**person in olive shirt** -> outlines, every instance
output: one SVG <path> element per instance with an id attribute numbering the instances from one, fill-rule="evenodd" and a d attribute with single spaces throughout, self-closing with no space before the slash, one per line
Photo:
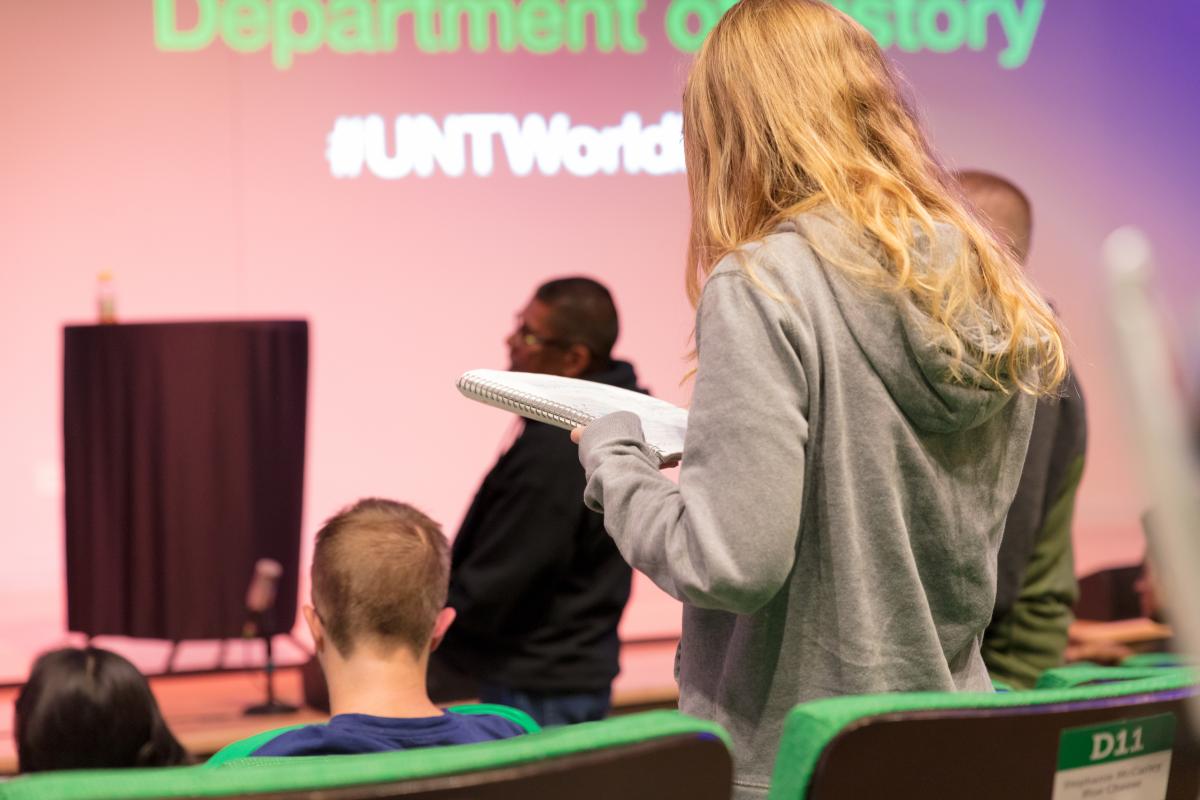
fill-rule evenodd
<path id="1" fill-rule="evenodd" d="M 545 726 L 602 719 L 611 707 L 611 683 L 619 670 L 618 624 L 629 596 L 632 572 L 605 531 L 602 516 L 584 508 L 584 474 L 567 431 L 525 419 L 519 436 L 486 476 L 453 543 L 449 604 L 457 613 L 456 621 L 430 664 L 430 682 L 436 697 L 454 700 L 477 695 L 482 701 L 517 707 Z M 542 285 L 520 314 L 507 342 L 512 370 L 581 378 L 629 389 L 638 389 L 634 367 L 610 356 L 619 331 L 617 315 L 609 290 L 592 279 L 575 277 L 554 280 Z"/>
<path id="2" fill-rule="evenodd" d="M 1071 531 L 1077 491 L 1083 474 L 1087 436 L 1086 411 L 1083 396 L 1072 374 L 1068 374 L 1058 398 L 1038 401 L 1026 460 L 1015 498 L 1008 515 L 999 554 L 996 601 L 993 618 L 983 637 L 982 655 L 993 678 L 1016 689 L 1032 688 L 1042 671 L 1063 664 L 1073 606 L 1078 597 Z M 1024 264 L 1030 248 L 1032 229 L 1032 206 L 1023 192 L 1005 178 L 982 172 L 964 172 L 957 175 L 966 194 L 996 233 Z"/>

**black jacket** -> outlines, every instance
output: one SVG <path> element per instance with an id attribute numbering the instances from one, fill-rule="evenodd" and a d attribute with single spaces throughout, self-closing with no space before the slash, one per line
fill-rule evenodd
<path id="1" fill-rule="evenodd" d="M 458 614 L 436 656 L 479 680 L 514 689 L 543 692 L 596 691 L 608 688 L 619 670 L 617 626 L 630 593 L 631 571 L 604 529 L 602 516 L 585 509 L 582 499 L 586 479 L 568 431 L 526 420 L 522 434 L 486 476 L 454 541 L 449 602 Z M 589 378 L 608 384 L 636 390 L 636 376 L 630 364 L 616 361 L 610 369 Z"/>

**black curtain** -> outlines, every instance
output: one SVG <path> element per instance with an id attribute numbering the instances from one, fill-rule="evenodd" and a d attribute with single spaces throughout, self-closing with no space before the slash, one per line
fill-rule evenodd
<path id="1" fill-rule="evenodd" d="M 110 634 L 176 640 L 239 636 L 246 618 L 243 598 L 257 558 L 276 558 L 284 567 L 271 625 L 274 631 L 289 631 L 295 622 L 305 443 L 309 328 L 304 321 L 233 321 L 206 323 L 69 326 L 64 331 L 64 455 L 68 628 L 92 635 Z"/>

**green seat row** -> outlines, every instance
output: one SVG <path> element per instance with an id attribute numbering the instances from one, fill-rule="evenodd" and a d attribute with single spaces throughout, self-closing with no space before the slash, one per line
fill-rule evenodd
<path id="1" fill-rule="evenodd" d="M 1019 785 L 1022 796 L 1050 796 L 1059 733 L 1084 724 L 1174 712 L 1197 687 L 1197 675 L 1191 669 L 1079 665 L 1049 672 L 1035 691 L 996 693 L 905 693 L 834 698 L 797 705 L 786 722 L 770 790 L 769 800 L 820 800 L 855 796 L 847 787 L 885 777 L 894 797 L 940 797 L 939 786 L 950 792 L 956 772 L 993 769 L 992 785 Z M 620 787 L 637 787 L 664 770 L 661 783 L 643 795 L 625 788 L 617 800 L 633 800 L 637 797 L 726 798 L 730 789 L 728 762 L 729 737 L 719 726 L 674 712 L 657 711 L 539 732 L 509 740 L 444 748 L 369 755 L 278 758 L 246 757 L 279 730 L 233 744 L 206 766 L 153 769 L 85 771 L 26 776 L 0 786 L 0 798 L 61 798 L 67 800 L 214 797 L 319 792 L 343 787 L 415 784 L 442 776 L 482 774 L 532 775 L 568 760 L 594 768 L 597 756 L 610 759 L 575 785 L 567 778 L 572 800 L 605 795 L 595 776 L 625 769 L 626 754 L 642 754 L 635 771 Z M 562 784 L 532 784 L 518 795 L 524 799 L 561 796 Z M 685 742 L 684 749 L 654 751 L 648 759 L 644 748 L 671 742 Z M 1172 772 L 1172 784 L 1190 784 L 1190 773 Z M 1181 747 L 1193 745 L 1183 726 L 1177 732 Z M 697 789 L 715 783 L 709 794 Z M 886 775 L 890 763 L 897 774 Z"/>
<path id="2" fill-rule="evenodd" d="M 720 726 L 671 711 L 653 711 L 599 722 L 552 729 L 511 739 L 458 746 L 376 754 L 274 758 L 236 758 L 215 769 L 204 765 L 168 768 L 88 770 L 28 775 L 0 785 L 0 798 L 7 800 L 118 800 L 139 800 L 149 798 L 222 797 L 272 793 L 324 790 L 349 786 L 410 781 L 548 762 L 561 757 L 620 748 L 661 739 L 689 736 L 718 741 L 726 751 L 729 738 Z"/>

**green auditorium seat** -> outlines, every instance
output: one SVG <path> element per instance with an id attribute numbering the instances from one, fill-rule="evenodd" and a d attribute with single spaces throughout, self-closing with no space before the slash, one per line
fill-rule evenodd
<path id="1" fill-rule="evenodd" d="M 1187 725 L 1184 704 L 1200 693 L 1196 673 L 1180 669 L 1151 671 L 1151 677 L 1110 674 L 1106 683 L 1093 671 L 1086 686 L 994 694 L 970 693 L 915 693 L 834 698 L 799 705 L 787 717 L 768 800 L 857 800 L 861 798 L 1007 800 L 1121 796 L 1195 800 L 1200 792 L 1200 745 Z M 1144 794 L 1112 794 L 1139 781 Z"/>
<path id="2" fill-rule="evenodd" d="M 1184 676 L 1195 675 L 1189 668 L 1178 666 L 1154 666 L 1123 663 L 1119 666 L 1102 666 L 1087 662 L 1080 662 L 1047 670 L 1039 676 L 1035 690 L 1061 689 L 1158 677 L 1169 674 L 1178 673 Z"/>
<path id="3" fill-rule="evenodd" d="M 1121 662 L 1122 667 L 1179 667 L 1188 665 L 1187 658 L 1177 653 L 1167 652 L 1157 652 L 1136 654 L 1128 657 Z"/>
<path id="4" fill-rule="evenodd" d="M 509 797 L 524 800 L 657 800 L 664 797 L 691 800 L 729 800 L 732 764 L 726 734 L 719 726 L 671 711 L 654 711 L 597 722 L 558 728 L 502 741 L 382 754 L 285 758 L 240 758 L 215 766 L 46 773 L 21 777 L 0 785 L 0 800 L 59 798 L 63 800 L 141 800 L 149 798 L 217 798 L 252 797 L 266 800 L 398 798 L 425 800 L 498 800 Z"/>

